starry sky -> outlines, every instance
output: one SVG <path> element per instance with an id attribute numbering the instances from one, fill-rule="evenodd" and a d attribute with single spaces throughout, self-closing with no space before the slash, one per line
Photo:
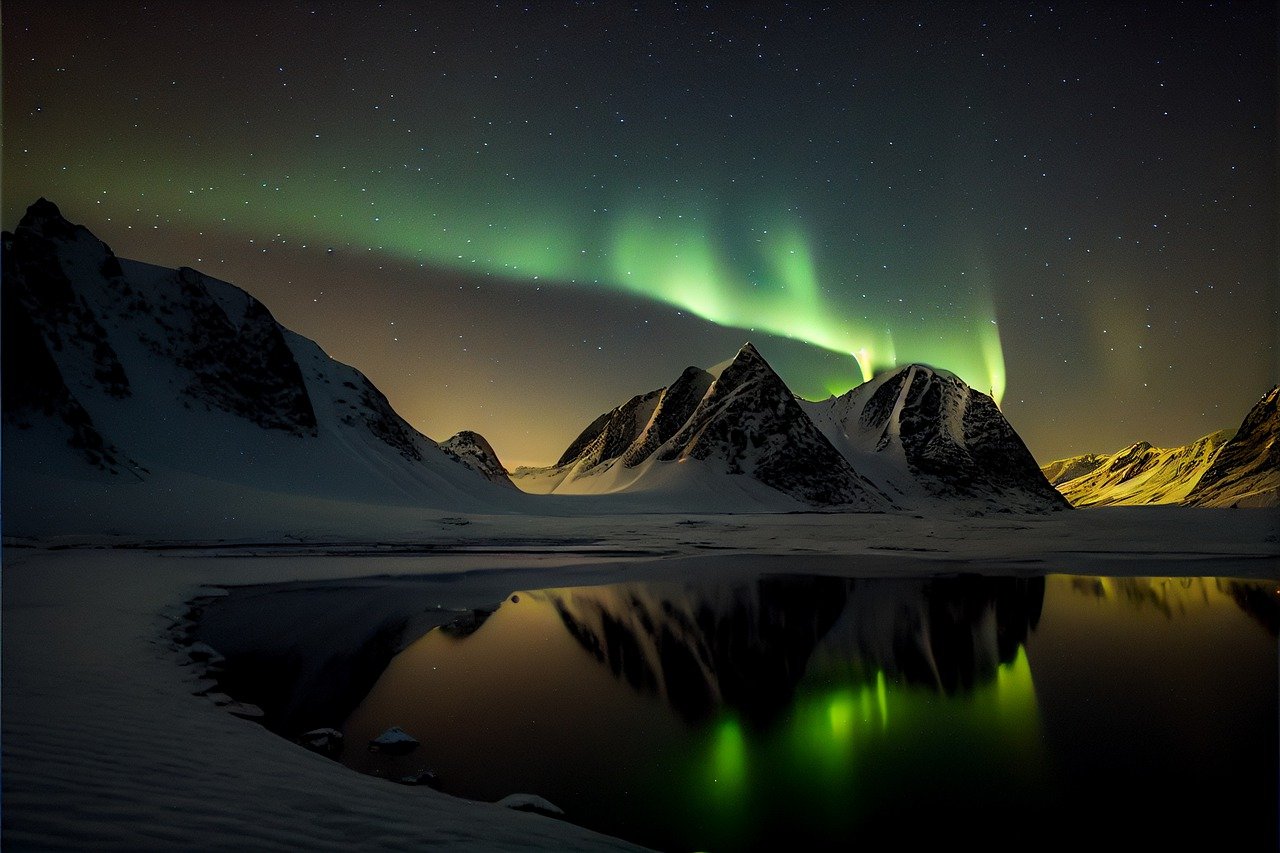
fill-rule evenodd
<path id="1" fill-rule="evenodd" d="M 6 0 L 3 10 L 3 224 L 12 229 L 28 203 L 44 195 L 126 257 L 196 268 L 249 290 L 285 324 L 366 373 L 410 422 L 436 440 L 468 427 L 486 435 L 508 466 L 550 463 L 589 420 L 634 394 L 667 384 L 688 364 L 715 365 L 750 339 L 796 392 L 813 399 L 844 391 L 883 368 L 918 360 L 949 369 L 994 397 L 1039 460 L 1114 449 L 1141 439 L 1170 446 L 1237 423 L 1277 376 L 1277 23 L 1274 3 L 570 3 L 70 2 Z"/>

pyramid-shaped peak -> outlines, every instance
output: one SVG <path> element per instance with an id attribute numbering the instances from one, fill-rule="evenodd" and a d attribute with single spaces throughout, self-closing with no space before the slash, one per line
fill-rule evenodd
<path id="1" fill-rule="evenodd" d="M 24 218 L 40 219 L 57 218 L 62 218 L 61 212 L 56 204 L 43 197 L 40 197 L 28 207 Z"/>
<path id="2" fill-rule="evenodd" d="M 722 381 L 728 380 L 735 384 L 749 379 L 767 375 L 776 376 L 776 372 L 752 344 L 748 342 L 744 344 L 730 361 L 722 363 L 708 371 Z"/>
<path id="3" fill-rule="evenodd" d="M 773 372 L 772 368 L 751 343 L 747 342 L 743 344 L 733 357 L 706 368 L 706 372 L 717 379 L 727 375 L 737 377 L 734 381 L 740 381 L 744 375 L 754 375 L 759 374 L 763 371 Z"/>
<path id="4" fill-rule="evenodd" d="M 42 197 L 31 204 L 20 221 L 17 230 L 30 232 L 45 238 L 75 239 L 78 232 L 88 233 L 88 231 L 64 218 L 56 204 Z"/>
<path id="5" fill-rule="evenodd" d="M 736 354 L 727 364 L 737 370 L 762 367 L 772 369 L 768 363 L 752 343 L 748 342 L 743 344 Z"/>

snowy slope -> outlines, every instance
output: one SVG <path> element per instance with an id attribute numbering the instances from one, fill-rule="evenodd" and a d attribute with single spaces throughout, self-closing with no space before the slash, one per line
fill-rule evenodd
<path id="1" fill-rule="evenodd" d="M 463 464 L 406 424 L 362 373 L 330 358 L 315 343 L 280 326 L 261 303 L 240 289 L 187 268 L 174 270 L 119 259 L 85 228 L 68 223 L 50 202 L 34 203 L 13 234 L 4 235 L 4 503 L 7 532 L 20 533 L 58 513 L 78 514 L 75 502 L 138 500 L 138 511 L 217 510 L 209 484 L 232 484 L 267 493 L 477 511 L 507 510 L 519 504 L 520 496 Z"/>
<path id="2" fill-rule="evenodd" d="M 1232 439 L 1225 446 L 1188 496 L 1187 503 L 1203 506 L 1280 506 L 1280 421 L 1280 386 L 1275 386 L 1251 408 Z"/>
<path id="3" fill-rule="evenodd" d="M 1145 442 L 1134 444 L 1111 455 L 1101 457 L 1101 462 L 1092 471 L 1054 484 L 1074 506 L 1129 505 L 1175 503 L 1183 502 L 1202 475 L 1211 465 L 1232 434 L 1228 431 L 1221 431 L 1203 437 L 1188 445 L 1172 448 L 1156 448 Z"/>
<path id="4" fill-rule="evenodd" d="M 1040 471 L 1029 451 L 993 402 L 949 372 L 914 363 L 882 374 L 840 396 L 817 402 L 800 401 L 810 418 L 852 466 L 903 507 L 972 509 L 976 511 L 1007 510 L 1040 512 L 1067 506 Z"/>
<path id="5" fill-rule="evenodd" d="M 593 421 L 569 447 L 555 466 L 543 469 L 519 469 L 511 475 L 514 482 L 526 491 L 557 494 L 664 493 L 683 505 L 682 495 L 723 492 L 752 500 L 758 508 L 797 508 L 817 506 L 837 506 L 858 510 L 883 510 L 892 506 L 877 489 L 852 469 L 808 419 L 787 387 L 751 344 L 745 344 L 733 359 L 708 372 L 691 366 L 669 387 L 638 396 Z"/>
<path id="6" fill-rule="evenodd" d="M 1104 454 L 1084 454 L 1053 461 L 1041 467 L 1042 472 L 1050 483 L 1055 487 L 1070 480 L 1086 475 L 1098 469 L 1109 458 Z"/>

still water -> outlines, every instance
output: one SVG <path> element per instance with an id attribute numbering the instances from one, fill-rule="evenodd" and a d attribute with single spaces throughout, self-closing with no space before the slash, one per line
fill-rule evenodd
<path id="1" fill-rule="evenodd" d="M 433 630 L 398 655 L 345 724 L 344 763 L 364 772 L 396 778 L 432 769 L 442 791 L 489 801 L 516 792 L 538 794 L 562 808 L 568 820 L 650 846 L 674 850 L 846 848 L 858 844 L 976 843 L 987 849 L 1166 845 L 1178 849 L 1275 849 L 1277 834 L 1277 629 L 1280 612 L 1276 583 L 1218 578 L 1107 578 L 1103 577 L 859 579 L 786 575 L 733 584 L 640 583 L 516 592 L 489 616 Z M 418 738 L 420 747 L 401 757 L 366 751 L 363 744 L 394 724 Z"/>

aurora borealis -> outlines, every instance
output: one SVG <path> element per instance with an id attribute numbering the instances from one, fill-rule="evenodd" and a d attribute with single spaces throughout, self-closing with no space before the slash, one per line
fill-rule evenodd
<path id="1" fill-rule="evenodd" d="M 919 360 L 949 369 L 995 397 L 1040 460 L 1145 440 L 1172 445 L 1238 422 L 1250 403 L 1276 380 L 1276 10 L 1265 3 L 1133 7 L 1108 4 L 845 4 L 389 3 L 357 8 L 349 3 L 17 3 L 4 4 L 4 224 L 11 229 L 28 203 L 43 194 L 127 257 L 199 269 L 247 288 L 287 324 L 369 375 L 411 423 L 438 440 L 463 427 L 483 432 L 509 465 L 550 461 L 594 415 L 664 382 L 688 364 L 713 365 L 750 338 L 797 393 L 811 397 L 843 392 L 879 368 Z"/>

